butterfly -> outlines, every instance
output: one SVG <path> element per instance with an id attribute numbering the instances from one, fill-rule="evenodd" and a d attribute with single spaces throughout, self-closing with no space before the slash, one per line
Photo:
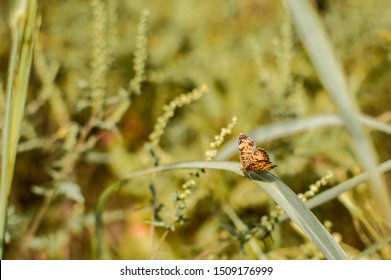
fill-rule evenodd
<path id="1" fill-rule="evenodd" d="M 249 137 L 242 133 L 239 136 L 238 142 L 239 158 L 242 165 L 241 171 L 268 171 L 278 166 L 275 165 L 270 161 L 269 156 L 265 150 L 261 148 L 257 148 L 253 140 Z"/>

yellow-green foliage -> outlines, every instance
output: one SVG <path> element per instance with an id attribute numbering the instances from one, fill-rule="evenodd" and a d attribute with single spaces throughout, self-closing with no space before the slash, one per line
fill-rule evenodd
<path id="1" fill-rule="evenodd" d="M 15 172 L 9 211 L 5 259 L 94 259 L 94 229 L 93 214 L 98 198 L 109 184 L 131 172 L 158 165 L 193 160 L 212 160 L 226 140 L 236 141 L 238 135 L 268 125 L 336 111 L 336 107 L 322 86 L 291 24 L 291 14 L 280 1 L 101 1 L 71 1 L 47 1 L 39 7 L 42 21 L 35 51 L 27 104 Z M 106 206 L 103 216 L 105 234 L 103 248 L 106 257 L 125 259 L 189 259 L 320 258 L 314 250 L 288 222 L 276 223 L 282 213 L 252 181 L 219 171 L 195 170 L 169 172 L 134 180 L 114 195 Z M 350 92 L 357 100 L 362 112 L 385 123 L 390 123 L 390 57 L 391 35 L 390 1 L 328 1 L 319 11 L 347 75 Z M 278 168 L 272 171 L 306 200 L 316 194 L 320 186 L 332 186 L 360 173 L 360 164 L 354 156 L 351 139 L 343 127 L 334 125 L 310 129 L 294 135 L 284 135 L 277 140 L 257 144 L 267 149 Z M 332 231 L 342 237 L 341 243 L 351 257 L 355 257 L 366 247 L 378 242 L 391 233 L 374 206 L 364 184 L 360 190 L 366 197 L 358 199 L 356 192 L 341 198 L 343 205 L 335 199 L 315 211 L 321 221 L 332 220 Z M 390 159 L 389 134 L 377 132 L 371 134 L 381 161 Z M 0 121 L 3 122 L 5 65 L 9 55 L 9 45 L 1 43 L 0 57 L 3 62 L 0 72 Z M 0 42 L 9 42 L 9 36 L 3 2 L 0 8 Z M 391 257 L 390 248 L 386 246 L 367 258 L 386 259 Z M 374 208 L 353 214 L 349 202 L 361 209 Z M 232 154 L 226 160 L 238 161 L 237 154 Z M 264 249 L 264 254 L 257 253 L 253 246 Z"/>

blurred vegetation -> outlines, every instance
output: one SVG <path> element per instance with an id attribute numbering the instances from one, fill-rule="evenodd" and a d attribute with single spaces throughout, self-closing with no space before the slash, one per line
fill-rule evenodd
<path id="1" fill-rule="evenodd" d="M 175 162 L 212 159 L 222 142 L 214 135 L 223 135 L 226 140 L 263 126 L 336 111 L 335 106 L 322 86 L 292 26 L 289 13 L 280 1 L 257 0 L 235 1 L 126 1 L 45 1 L 40 4 L 41 27 L 35 50 L 25 115 L 9 205 L 5 259 L 96 259 L 94 213 L 99 196 L 110 184 L 134 171 Z M 147 176 L 134 180 L 119 190 L 109 201 L 103 214 L 105 256 L 112 259 L 314 259 L 323 257 L 290 221 L 278 223 L 274 219 L 266 235 L 243 242 L 240 235 L 276 210 L 273 201 L 250 180 L 221 171 L 205 170 L 185 171 L 181 170 Z M 361 112 L 386 124 L 391 122 L 390 68 L 391 64 L 391 2 L 385 0 L 333 1 L 315 1 L 347 76 L 350 93 L 357 100 Z M 342 126 L 326 126 L 257 144 L 266 149 L 277 166 L 272 172 L 298 193 L 306 193 L 310 185 L 327 176 L 320 192 L 361 173 L 348 133 Z M 391 236 L 390 226 L 383 219 L 364 182 L 354 189 L 314 209 L 314 213 L 326 226 L 351 258 L 391 259 L 391 248 L 389 242 L 363 256 L 361 252 Z M 10 47 L 7 7 L 3 0 L 0 9 L 0 123 L 3 123 L 4 91 Z M 383 132 L 372 130 L 370 134 L 381 163 L 391 157 L 391 136 Z M 389 172 L 384 174 L 388 188 L 391 180 Z M 236 153 L 230 160 L 239 161 Z"/>

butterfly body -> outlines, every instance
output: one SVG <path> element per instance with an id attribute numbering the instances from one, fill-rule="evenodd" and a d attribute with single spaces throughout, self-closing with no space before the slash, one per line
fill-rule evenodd
<path id="1" fill-rule="evenodd" d="M 239 156 L 242 166 L 241 171 L 268 171 L 272 169 L 277 166 L 273 164 L 270 160 L 269 156 L 265 150 L 261 148 L 257 148 L 253 140 L 249 137 L 242 133 L 239 135 L 238 144 Z"/>

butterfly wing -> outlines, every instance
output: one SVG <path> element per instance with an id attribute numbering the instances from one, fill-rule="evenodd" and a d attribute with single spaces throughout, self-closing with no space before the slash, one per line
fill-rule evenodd
<path id="1" fill-rule="evenodd" d="M 247 170 L 248 166 L 251 164 L 254 152 L 256 151 L 256 147 L 254 141 L 249 137 L 241 133 L 239 136 L 238 142 L 239 158 L 242 165 L 242 171 Z"/>
<path id="2" fill-rule="evenodd" d="M 266 151 L 260 148 L 257 148 L 252 155 L 251 161 L 249 165 L 245 168 L 245 170 L 262 171 L 268 171 L 272 169 L 277 166 L 273 164 L 270 160 L 268 155 Z"/>

